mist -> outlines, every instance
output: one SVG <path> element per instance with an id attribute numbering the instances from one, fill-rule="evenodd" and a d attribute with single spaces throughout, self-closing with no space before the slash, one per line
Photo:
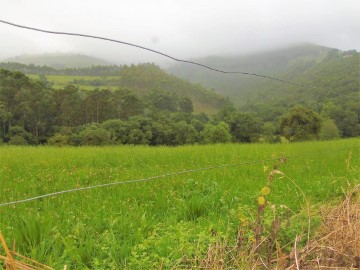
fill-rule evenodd
<path id="1" fill-rule="evenodd" d="M 151 1 L 140 0 L 130 1 L 66 1 L 56 2 L 42 0 L 28 1 L 18 0 L 16 1 L 1 1 L 0 19 L 15 23 L 48 30 L 70 32 L 94 35 L 115 39 L 147 47 L 178 58 L 186 59 L 217 55 L 239 55 L 293 45 L 300 43 L 312 43 L 342 50 L 360 49 L 360 24 L 358 20 L 360 6 L 357 0 L 338 1 L 334 0 L 305 0 L 286 1 L 282 0 L 268 1 L 220 1 L 208 0 L 192 1 L 188 0 L 180 1 L 167 0 Z M 124 45 L 86 38 L 53 35 L 17 28 L 0 23 L 0 31 L 2 38 L 0 54 L 0 60 L 24 54 L 60 53 L 79 53 L 101 58 L 112 63 L 125 64 L 144 62 L 152 62 L 163 65 L 172 61 L 161 56 Z"/>

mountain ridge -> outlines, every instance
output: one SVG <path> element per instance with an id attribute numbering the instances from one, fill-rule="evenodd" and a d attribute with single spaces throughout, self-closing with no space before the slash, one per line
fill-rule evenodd
<path id="1" fill-rule="evenodd" d="M 87 67 L 97 65 L 110 65 L 114 64 L 102 59 L 91 56 L 78 53 L 45 53 L 47 54 L 21 55 L 5 59 L 0 62 L 15 62 L 28 65 L 31 64 L 39 66 L 47 66 L 58 69 L 65 68 L 76 68 Z"/>

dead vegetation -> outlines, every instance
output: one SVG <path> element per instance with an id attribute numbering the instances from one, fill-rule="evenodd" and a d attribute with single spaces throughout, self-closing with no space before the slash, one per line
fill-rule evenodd
<path id="1" fill-rule="evenodd" d="M 329 206 L 321 208 L 321 215 L 323 220 L 323 224 L 319 229 L 319 236 L 315 239 L 310 241 L 301 253 L 302 259 L 301 265 L 305 268 L 310 269 L 360 269 L 360 186 L 357 186 L 354 190 L 347 194 L 342 202 L 334 207 Z"/>
<path id="2" fill-rule="evenodd" d="M 290 252 L 284 252 L 284 247 L 281 248 L 276 238 L 277 233 L 280 228 L 278 219 L 274 219 L 269 232 L 267 229 L 267 235 L 262 234 L 260 239 L 258 234 L 259 228 L 259 221 L 253 227 L 256 245 L 249 244 L 249 238 L 244 240 L 244 227 L 240 225 L 238 231 L 237 244 L 232 246 L 225 243 L 218 242 L 209 247 L 208 253 L 206 257 L 199 261 L 200 269 L 284 269 L 288 270 L 297 269 L 311 270 L 324 269 L 360 269 L 360 185 L 345 195 L 343 200 L 335 205 L 328 205 L 324 206 L 320 209 L 320 213 L 322 220 L 322 224 L 317 230 L 316 236 L 308 239 L 306 245 L 299 249 L 299 243 L 302 237 L 307 237 L 306 232 L 301 236 L 297 235 L 293 242 L 293 246 Z"/>

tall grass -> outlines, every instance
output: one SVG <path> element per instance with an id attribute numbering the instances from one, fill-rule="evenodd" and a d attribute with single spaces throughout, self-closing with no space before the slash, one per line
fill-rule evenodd
<path id="1" fill-rule="evenodd" d="M 260 162 L 260 163 L 178 175 L 151 181 L 83 191 L 7 207 L 0 207 L 0 228 L 10 243 L 15 238 L 18 250 L 26 255 L 57 268 L 66 264 L 71 268 L 145 269 L 179 267 L 193 268 L 196 258 L 204 257 L 209 246 L 219 240 L 236 241 L 236 232 L 242 216 L 252 219 L 251 210 L 256 210 L 259 191 L 266 183 L 269 168 L 273 168 L 275 162 Z M 325 142 L 312 142 L 278 145 L 221 145 L 169 147 L 152 147 L 138 146 L 62 148 L 44 147 L 0 147 L 0 202 L 6 202 L 62 190 L 117 181 L 143 178 L 166 173 L 223 164 L 229 164 L 287 156 L 294 156 L 281 165 L 281 171 L 293 179 L 305 194 L 311 205 L 331 200 L 343 192 L 347 187 L 359 182 L 359 139 Z M 272 183 L 269 199 L 273 204 L 286 205 L 295 215 L 304 207 L 303 196 L 291 182 L 284 178 Z M 293 237 L 296 226 L 282 236 L 284 242 Z M 346 163 L 351 151 L 351 160 Z"/>

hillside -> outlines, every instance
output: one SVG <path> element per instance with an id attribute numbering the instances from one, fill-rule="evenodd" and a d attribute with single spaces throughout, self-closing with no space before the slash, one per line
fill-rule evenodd
<path id="1" fill-rule="evenodd" d="M 271 76 L 277 76 L 283 78 L 283 74 L 292 70 L 294 74 L 298 74 L 320 63 L 332 49 L 325 47 L 308 44 L 250 55 L 240 56 L 231 56 L 225 57 L 217 56 L 200 59 L 194 59 L 192 60 L 215 68 L 230 71 L 237 71 L 255 73 Z M 199 83 L 204 86 L 215 90 L 216 92 L 228 97 L 234 102 L 240 105 L 247 102 L 244 98 L 249 89 L 253 90 L 255 85 L 264 82 L 268 84 L 268 80 L 245 75 L 227 74 L 223 74 L 214 72 L 194 66 L 183 64 L 177 64 L 172 66 L 168 69 L 170 73 L 195 83 Z"/>
<path id="2" fill-rule="evenodd" d="M 140 95 L 144 95 L 149 93 L 149 90 L 162 90 L 182 96 L 187 96 L 191 98 L 194 104 L 195 111 L 200 111 L 213 113 L 222 107 L 227 103 L 223 97 L 209 90 L 198 84 L 194 84 L 167 73 L 154 64 L 145 64 L 141 65 L 124 66 L 119 73 L 120 79 L 117 84 L 121 87 L 131 89 L 136 93 Z"/>
<path id="3" fill-rule="evenodd" d="M 144 96 L 149 94 L 155 90 L 160 90 L 183 97 L 188 97 L 192 100 L 194 107 L 194 111 L 199 113 L 202 112 L 210 114 L 214 114 L 228 102 L 223 97 L 213 92 L 198 84 L 193 84 L 185 80 L 169 74 L 154 64 L 143 64 L 127 66 L 96 66 L 77 68 L 71 68 L 57 69 L 46 66 L 38 66 L 9 62 L 0 63 L 0 68 L 4 68 L 10 70 L 23 72 L 33 79 L 38 79 L 45 80 L 49 83 L 56 89 L 61 89 L 70 84 L 86 90 L 92 90 L 96 88 L 104 88 L 112 90 L 121 89 L 127 89 L 140 96 Z"/>
<path id="4" fill-rule="evenodd" d="M 171 68 L 171 72 L 179 76 L 212 88 L 217 92 L 227 97 L 239 107 L 241 111 L 248 112 L 260 118 L 265 122 L 270 122 L 276 125 L 283 114 L 296 105 L 303 105 L 318 113 L 325 119 L 331 119 L 340 131 L 342 136 L 348 137 L 360 135 L 360 99 L 359 95 L 360 91 L 359 60 L 360 54 L 354 50 L 345 52 L 313 45 L 304 45 L 282 50 L 244 57 L 234 58 L 211 58 L 196 60 L 216 68 L 257 73 L 281 79 L 315 87 L 301 87 L 267 79 L 249 76 L 232 74 L 221 74 L 190 66 L 178 65 Z"/>
<path id="5" fill-rule="evenodd" d="M 69 54 L 56 53 L 52 54 L 27 55 L 18 56 L 4 60 L 4 62 L 15 62 L 28 65 L 31 64 L 39 66 L 48 66 L 54 68 L 70 68 L 83 67 L 87 67 L 95 65 L 110 65 L 110 63 L 104 60 L 94 57 L 85 55 L 77 54 Z"/>

